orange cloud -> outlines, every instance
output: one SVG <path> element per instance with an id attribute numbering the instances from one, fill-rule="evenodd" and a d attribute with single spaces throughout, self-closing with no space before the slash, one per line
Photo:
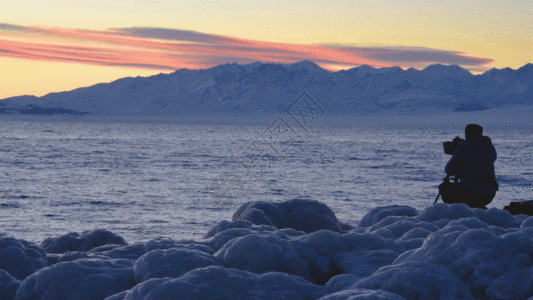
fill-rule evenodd
<path id="1" fill-rule="evenodd" d="M 159 70 L 173 70 L 182 68 L 201 69 L 225 63 L 250 63 L 256 61 L 282 63 L 292 63 L 303 60 L 310 60 L 329 70 L 345 69 L 365 64 L 375 67 L 385 67 L 394 66 L 423 68 L 431 64 L 456 64 L 470 70 L 485 70 L 493 59 L 468 56 L 459 52 L 422 48 L 375 48 L 353 47 L 342 45 L 305 45 L 282 43 L 274 43 L 182 30 L 154 28 L 120 28 L 101 31 L 59 28 L 29 27 L 7 24 L 0 24 L 0 56 L 33 60 L 67 62 L 105 66 L 132 67 Z"/>

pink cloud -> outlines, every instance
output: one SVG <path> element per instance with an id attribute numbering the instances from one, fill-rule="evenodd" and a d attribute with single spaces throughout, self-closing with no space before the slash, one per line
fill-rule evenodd
<path id="1" fill-rule="evenodd" d="M 354 67 L 365 64 L 375 67 L 385 67 L 394 66 L 422 68 L 432 64 L 456 64 L 468 69 L 477 70 L 488 69 L 487 65 L 493 62 L 492 59 L 469 56 L 459 52 L 422 48 L 375 48 L 353 47 L 342 45 L 306 45 L 283 43 L 275 43 L 183 30 L 152 28 L 120 28 L 101 31 L 59 28 L 29 27 L 7 24 L 0 24 L 0 56 L 37 60 L 79 63 L 97 65 L 142 68 L 161 70 L 173 70 L 182 68 L 201 69 L 224 63 L 262 61 L 260 62 L 292 63 L 304 60 L 311 60 L 329 70 Z"/>

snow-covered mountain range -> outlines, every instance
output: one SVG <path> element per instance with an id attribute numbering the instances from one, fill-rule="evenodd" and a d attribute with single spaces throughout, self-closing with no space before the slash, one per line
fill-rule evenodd
<path id="1" fill-rule="evenodd" d="M 110 83 L 104 83 L 67 92 L 49 94 L 42 97 L 22 96 L 0 100 L 0 114 L 77 114 L 111 116 L 177 116 L 209 114 L 220 114 L 234 116 L 250 116 L 284 111 L 305 91 L 325 113 L 336 115 L 372 113 L 432 111 L 470 111 L 521 105 L 533 105 L 533 64 L 528 64 L 516 70 L 508 69 L 492 69 L 480 75 L 474 75 L 458 66 L 432 65 L 422 70 L 409 69 L 405 71 L 398 67 L 376 69 L 368 66 L 364 66 L 336 72 L 330 72 L 309 61 L 304 61 L 293 64 L 252 63 L 247 65 L 228 64 L 202 70 L 181 69 L 169 74 L 161 74 L 149 77 L 123 78 Z"/>

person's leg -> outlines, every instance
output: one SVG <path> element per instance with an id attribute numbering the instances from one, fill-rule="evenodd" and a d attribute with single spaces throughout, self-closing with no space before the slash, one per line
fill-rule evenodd
<path id="1" fill-rule="evenodd" d="M 470 207 L 473 208 L 478 208 L 487 209 L 486 205 L 488 205 L 493 199 L 495 195 L 488 195 L 480 193 L 470 191 L 466 190 L 462 190 L 461 197 L 461 202 L 466 204 Z"/>

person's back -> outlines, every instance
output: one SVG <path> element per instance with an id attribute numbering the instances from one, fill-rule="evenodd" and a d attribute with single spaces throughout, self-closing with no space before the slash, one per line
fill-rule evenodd
<path id="1" fill-rule="evenodd" d="M 479 207 L 483 208 L 492 201 L 498 189 L 498 185 L 495 178 L 494 163 L 497 157 L 496 151 L 489 137 L 482 135 L 482 127 L 475 124 L 469 124 L 465 129 L 466 140 L 457 146 L 453 156 L 447 164 L 444 171 L 449 175 L 454 175 L 459 178 L 462 191 L 460 199 L 456 202 L 466 203 L 471 207 Z"/>

